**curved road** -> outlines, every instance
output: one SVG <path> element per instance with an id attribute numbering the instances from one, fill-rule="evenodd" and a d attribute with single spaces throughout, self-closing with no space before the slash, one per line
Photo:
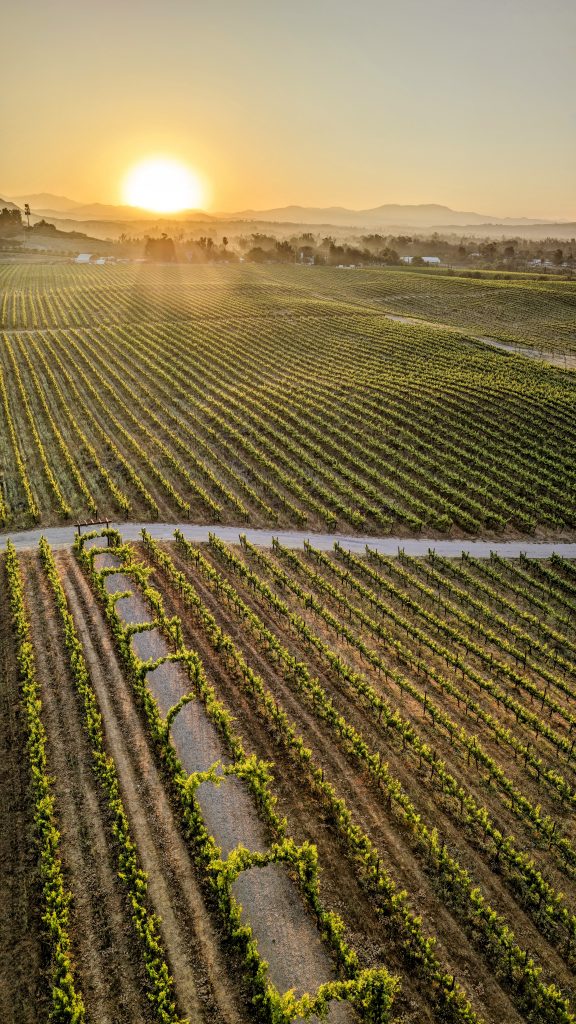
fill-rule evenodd
<path id="1" fill-rule="evenodd" d="M 117 524 L 111 522 L 121 533 L 125 540 L 139 540 L 143 527 L 157 540 L 170 540 L 177 525 L 187 538 L 196 543 L 206 542 L 211 531 L 227 543 L 237 543 L 240 532 L 246 534 L 249 541 L 258 546 L 270 547 L 275 536 L 285 546 L 302 549 L 305 539 L 309 540 L 320 550 L 332 550 L 335 540 L 351 551 L 362 553 L 367 545 L 385 555 L 397 555 L 399 547 L 408 555 L 425 556 L 432 547 L 440 556 L 459 557 L 463 551 L 479 558 L 488 558 L 492 551 L 504 557 L 516 558 L 522 553 L 530 557 L 546 559 L 554 552 L 576 560 L 576 542 L 539 543 L 528 539 L 501 542 L 478 540 L 462 541 L 415 538 L 382 537 L 316 533 L 301 531 L 259 529 L 218 525 L 198 525 L 189 523 L 127 522 Z M 53 547 L 71 547 L 76 530 L 73 525 L 60 527 L 50 527 L 0 535 L 0 551 L 4 548 L 7 540 L 11 540 L 17 548 L 22 550 L 35 548 L 41 536 L 45 536 Z"/>

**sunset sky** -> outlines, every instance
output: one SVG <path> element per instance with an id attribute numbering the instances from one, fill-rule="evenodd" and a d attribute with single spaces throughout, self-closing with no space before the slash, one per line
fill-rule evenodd
<path id="1" fill-rule="evenodd" d="M 1 10 L 0 106 L 1 110 L 0 197 L 47 190 L 84 201 L 121 202 L 123 177 L 137 161 L 159 154 L 185 162 L 203 183 L 205 209 L 228 211 L 295 204 L 364 208 L 387 202 L 436 202 L 498 216 L 535 216 L 576 220 L 576 0 L 213 0 L 4 0 Z"/>

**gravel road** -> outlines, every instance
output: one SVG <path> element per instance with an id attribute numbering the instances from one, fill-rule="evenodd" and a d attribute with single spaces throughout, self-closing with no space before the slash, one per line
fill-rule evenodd
<path id="1" fill-rule="evenodd" d="M 190 541 L 197 543 L 207 542 L 210 531 L 229 544 L 238 543 L 239 534 L 244 533 L 255 546 L 270 547 L 275 536 L 283 545 L 294 548 L 302 548 L 305 540 L 309 540 L 319 550 L 331 550 L 336 540 L 352 552 L 363 553 L 366 544 L 384 555 L 396 556 L 399 548 L 410 556 L 425 556 L 431 548 L 444 557 L 459 557 L 463 551 L 479 558 L 489 558 L 492 551 L 503 557 L 518 558 L 522 552 L 529 557 L 547 559 L 554 551 L 567 558 L 576 558 L 576 542 L 537 543 L 529 538 L 502 542 L 478 540 L 442 540 L 426 538 L 405 538 L 313 533 L 304 531 L 270 529 L 248 529 L 240 526 L 200 525 L 188 523 L 141 523 L 110 523 L 120 531 L 124 540 L 139 540 L 144 527 L 156 540 L 171 540 L 177 526 Z M 0 551 L 4 548 L 9 538 L 19 550 L 36 549 L 41 536 L 45 536 L 53 548 L 70 547 L 74 541 L 75 527 L 71 526 L 50 527 L 0 535 Z"/>

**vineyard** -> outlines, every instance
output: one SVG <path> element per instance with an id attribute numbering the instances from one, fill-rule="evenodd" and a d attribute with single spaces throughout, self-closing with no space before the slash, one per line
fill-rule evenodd
<path id="1" fill-rule="evenodd" d="M 90 266 L 5 264 L 0 266 L 0 527 L 5 530 L 84 519 L 191 521 L 394 535 L 562 537 L 576 526 L 576 407 L 572 373 L 491 350 L 473 338 L 474 330 L 559 350 L 574 344 L 574 288 L 570 282 L 482 281 L 380 271 L 347 274 L 332 268 L 260 266 Z M 458 326 L 458 331 L 394 322 L 385 315 L 388 309 Z"/>
<path id="2" fill-rule="evenodd" d="M 326 268 L 320 281 L 309 279 L 315 290 L 331 296 L 381 307 L 394 313 L 409 314 L 423 319 L 450 325 L 458 329 L 516 344 L 525 344 L 536 349 L 564 354 L 576 352 L 576 290 L 573 282 L 542 278 L 532 279 L 518 275 L 489 275 L 482 279 L 437 271 L 433 273 L 366 270 L 361 274 L 346 274 Z"/>
<path id="3" fill-rule="evenodd" d="M 575 350 L 573 284 L 562 281 L 474 279 L 414 273 L 279 265 L 74 265 L 0 264 L 0 797 L 0 1019 L 3 1024 L 317 1024 L 576 1024 L 576 562 L 536 547 L 537 558 L 474 557 L 446 558 L 432 549 L 439 538 L 518 542 L 573 539 L 576 525 L 576 395 L 572 371 L 489 348 L 479 336 L 560 352 Z M 297 531 L 309 538 L 298 551 L 279 542 Z M 411 557 L 401 546 L 416 536 L 427 557 Z M 394 558 L 372 546 L 387 536 Z"/>
<path id="4" fill-rule="evenodd" d="M 4 665 L 0 728 L 3 862 L 18 866 L 2 879 L 0 1015 L 7 1024 L 117 1022 L 280 1024 L 301 1020 L 455 1024 L 568 1024 L 576 1020 L 576 748 L 576 564 L 556 555 L 550 560 L 383 556 L 369 548 L 359 557 L 337 543 L 331 551 L 254 547 L 242 533 L 234 547 L 212 535 L 208 544 L 194 546 L 178 528 L 171 542 L 159 543 L 145 530 L 136 545 L 110 529 L 78 536 L 73 549 L 52 550 L 47 542 L 18 555 L 11 543 L 0 557 L 0 643 Z"/>

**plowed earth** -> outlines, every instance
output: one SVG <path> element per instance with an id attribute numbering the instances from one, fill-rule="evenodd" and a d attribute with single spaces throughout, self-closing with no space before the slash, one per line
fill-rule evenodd
<path id="1" fill-rule="evenodd" d="M 38 902 L 39 882 L 34 864 L 31 825 L 31 806 L 28 798 L 29 782 L 24 725 L 20 712 L 18 678 L 11 627 L 5 571 L 3 564 L 0 568 L 0 1019 L 7 1024 L 33 1024 L 45 1016 L 43 957 Z"/>

